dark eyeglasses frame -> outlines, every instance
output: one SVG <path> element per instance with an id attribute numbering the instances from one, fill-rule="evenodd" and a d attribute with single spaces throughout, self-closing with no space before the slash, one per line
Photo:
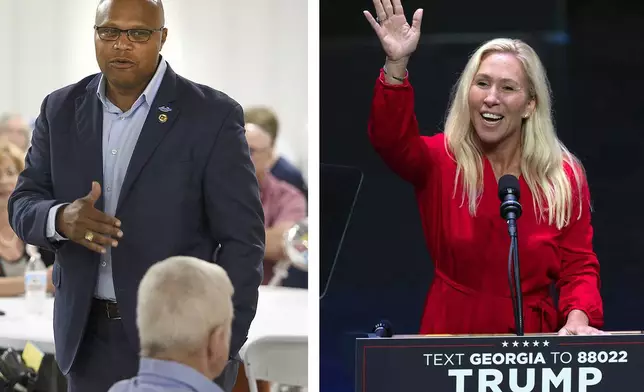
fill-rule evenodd
<path id="1" fill-rule="evenodd" d="M 255 148 L 249 147 L 249 151 L 251 155 L 252 155 L 265 152 L 269 150 L 271 147 L 270 146 L 266 147 L 257 149 Z"/>
<path id="2" fill-rule="evenodd" d="M 126 33 L 127 38 L 130 42 L 137 43 L 148 42 L 154 32 L 160 32 L 164 30 L 164 25 L 158 29 L 141 29 L 143 28 L 125 29 L 125 30 L 114 27 L 100 26 L 100 27 L 95 25 L 94 29 L 98 35 L 101 40 L 113 42 L 118 40 L 121 36 L 122 33 Z M 109 29 L 114 31 L 118 31 L 118 34 L 115 39 L 105 39 L 101 37 L 100 30 L 103 29 Z M 149 33 L 148 38 L 143 41 L 137 41 L 132 39 L 131 34 L 135 31 L 143 31 Z"/>

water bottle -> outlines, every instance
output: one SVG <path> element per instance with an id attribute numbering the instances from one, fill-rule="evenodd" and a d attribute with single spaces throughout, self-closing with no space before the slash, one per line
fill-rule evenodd
<path id="1" fill-rule="evenodd" d="M 286 253 L 292 265 L 303 271 L 308 271 L 308 217 L 307 217 L 294 224 L 290 229 L 285 232 L 284 236 Z"/>
<path id="2" fill-rule="evenodd" d="M 41 258 L 40 254 L 36 246 L 27 245 L 26 250 L 29 257 L 25 272 L 25 293 L 26 307 L 29 314 L 34 315 L 38 315 L 43 314 L 46 300 L 47 280 L 47 269 Z"/>

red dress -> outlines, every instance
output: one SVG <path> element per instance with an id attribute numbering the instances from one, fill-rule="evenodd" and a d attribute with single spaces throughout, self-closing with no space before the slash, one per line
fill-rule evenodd
<path id="1" fill-rule="evenodd" d="M 390 168 L 414 186 L 427 246 L 434 262 L 435 276 L 427 295 L 420 330 L 421 334 L 473 334 L 516 333 L 507 270 L 510 241 L 506 223 L 500 216 L 497 183 L 490 162 L 484 158 L 484 191 L 475 217 L 470 216 L 466 199 L 461 208 L 461 184 L 453 197 L 456 164 L 445 150 L 443 133 L 430 137 L 420 136 L 414 109 L 414 92 L 407 78 L 402 85 L 387 85 L 382 70 L 375 87 L 369 126 L 369 137 L 374 148 Z M 573 206 L 571 223 L 561 230 L 542 221 L 538 224 L 534 210 L 532 195 L 525 181 L 520 177 L 522 216 L 518 219 L 519 255 L 524 311 L 525 333 L 554 332 L 562 327 L 569 312 L 574 309 L 584 310 L 594 328 L 603 327 L 603 311 L 599 288 L 599 263 L 592 247 L 593 230 L 590 221 L 589 191 L 585 180 L 582 188 L 583 202 L 578 196 L 573 176 Z M 556 282 L 559 293 L 559 310 L 555 309 L 550 290 L 551 282 Z M 584 203 L 582 217 L 578 220 L 580 201 Z"/>

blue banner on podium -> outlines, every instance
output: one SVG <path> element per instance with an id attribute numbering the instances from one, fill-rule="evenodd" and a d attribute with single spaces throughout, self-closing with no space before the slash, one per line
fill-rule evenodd
<path id="1" fill-rule="evenodd" d="M 356 392 L 397 392 L 401 391 L 472 392 L 607 392 L 644 390 L 644 335 L 639 332 L 616 332 L 609 335 L 584 336 L 528 335 L 520 337 L 512 335 L 422 336 L 396 336 L 389 338 L 357 338 L 356 361 Z"/>

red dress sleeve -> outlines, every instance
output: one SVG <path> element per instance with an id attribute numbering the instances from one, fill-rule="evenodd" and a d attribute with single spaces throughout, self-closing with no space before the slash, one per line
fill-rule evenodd
<path id="1" fill-rule="evenodd" d="M 599 263 L 592 246 L 593 230 L 591 225 L 590 206 L 590 195 L 587 181 L 582 179 L 581 195 L 577 192 L 578 188 L 571 170 L 570 173 L 571 183 L 573 191 L 573 209 L 571 213 L 571 223 L 563 229 L 560 247 L 562 254 L 562 265 L 557 287 L 559 291 L 559 306 L 564 324 L 570 311 L 577 309 L 583 311 L 588 317 L 590 326 L 597 328 L 602 328 L 604 323 L 603 314 L 603 306 L 600 291 Z M 582 203 L 582 212 L 579 218 L 579 203 Z"/>
<path id="2" fill-rule="evenodd" d="M 393 85 L 386 83 L 383 69 L 376 82 L 369 121 L 368 132 L 371 143 L 374 148 L 388 166 L 401 177 L 417 186 L 422 186 L 427 178 L 426 172 L 433 162 L 427 137 L 420 136 L 417 120 L 414 111 L 414 91 L 406 76 L 402 85 Z"/>

